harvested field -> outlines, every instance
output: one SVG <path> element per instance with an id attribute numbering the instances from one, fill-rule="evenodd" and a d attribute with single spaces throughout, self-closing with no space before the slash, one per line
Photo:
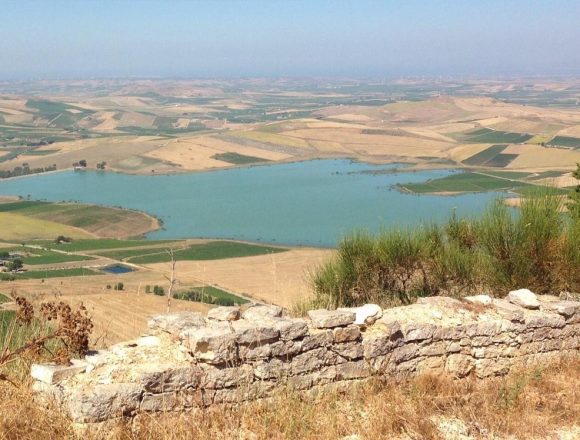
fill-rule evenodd
<path id="1" fill-rule="evenodd" d="M 207 261 L 181 261 L 176 264 L 177 277 L 183 282 L 196 283 L 203 285 L 215 285 L 233 292 L 247 295 L 262 301 L 290 308 L 296 303 L 307 298 L 311 295 L 311 289 L 308 282 L 308 272 L 333 254 L 334 250 L 312 249 L 294 249 L 281 253 L 249 257 Z M 167 263 L 159 263 L 146 266 L 156 271 L 167 271 Z"/>
<path id="2" fill-rule="evenodd" d="M 144 213 L 121 209 L 89 205 L 57 203 L 31 202 L 16 202 L 16 203 L 0 205 L 0 212 L 10 212 L 32 218 L 49 221 L 82 229 L 95 236 L 111 238 L 124 238 L 132 236 L 138 236 L 159 228 L 158 220 Z"/>
<path id="3" fill-rule="evenodd" d="M 74 227 L 61 224 L 54 222 L 25 216 L 8 212 L 0 212 L 0 223 L 2 226 L 0 229 L 0 239 L 7 241 L 23 241 L 35 239 L 53 239 L 58 236 L 62 235 L 78 239 L 83 238 L 92 238 L 94 235 L 81 229 Z"/>

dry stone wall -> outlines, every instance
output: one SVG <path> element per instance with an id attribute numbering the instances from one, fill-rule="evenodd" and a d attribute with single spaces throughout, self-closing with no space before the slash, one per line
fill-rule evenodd
<path id="1" fill-rule="evenodd" d="M 277 306 L 254 305 L 243 311 L 236 307 L 219 307 L 210 311 L 207 317 L 189 312 L 155 316 L 150 320 L 148 333 L 140 338 L 91 353 L 67 366 L 33 365 L 31 373 L 35 380 L 34 389 L 40 399 L 55 400 L 66 409 L 75 423 L 91 424 L 122 416 L 131 416 L 139 412 L 183 411 L 189 408 L 241 402 L 271 396 L 276 387 L 283 385 L 300 390 L 319 390 L 329 386 L 344 386 L 377 375 L 399 376 L 427 372 L 446 372 L 458 377 L 474 375 L 480 378 L 507 373 L 514 365 L 536 363 L 564 356 L 578 356 L 580 349 L 580 303 L 547 296 L 539 297 L 526 290 L 511 292 L 506 299 L 495 299 L 482 295 L 459 300 L 443 297 L 422 298 L 414 305 L 382 310 L 375 305 L 333 311 L 321 310 L 309 311 L 307 319 L 288 318 Z"/>

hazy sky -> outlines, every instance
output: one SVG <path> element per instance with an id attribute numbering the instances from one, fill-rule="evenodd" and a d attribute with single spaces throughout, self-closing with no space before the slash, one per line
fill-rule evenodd
<path id="1" fill-rule="evenodd" d="M 469 0 L 425 1 L 317 0 L 0 0 L 0 79 L 123 76 L 176 76 L 201 77 L 345 75 L 358 76 L 386 76 L 412 74 L 529 74 L 580 73 L 580 0 L 574 0 Z"/>

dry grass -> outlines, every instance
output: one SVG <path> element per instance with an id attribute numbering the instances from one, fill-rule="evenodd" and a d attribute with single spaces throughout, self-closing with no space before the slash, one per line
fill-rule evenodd
<path id="1" fill-rule="evenodd" d="M 580 363 L 575 359 L 514 372 L 505 377 L 482 380 L 471 379 L 455 380 L 446 377 L 425 375 L 402 382 L 374 380 L 358 387 L 350 387 L 347 394 L 328 390 L 314 399 L 283 389 L 272 400 L 231 407 L 219 407 L 180 414 L 140 415 L 132 425 L 120 422 L 92 435 L 84 435 L 83 439 L 104 438 L 106 433 L 117 439 L 314 439 L 325 440 L 344 438 L 379 439 L 433 439 L 454 438 L 521 439 L 576 438 L 580 421 Z M 55 409 L 44 411 L 33 405 L 27 386 L 15 389 L 0 384 L 0 393 L 4 396 L 0 418 L 0 438 L 8 440 L 75 438 L 66 418 Z"/>
<path id="2" fill-rule="evenodd" d="M 288 307 L 312 295 L 312 291 L 307 278 L 309 270 L 315 267 L 333 254 L 332 250 L 308 248 L 300 248 L 280 253 L 239 258 L 233 258 L 209 261 L 180 261 L 177 270 L 180 281 L 186 284 L 217 285 L 230 291 L 248 295 L 262 301 Z M 161 272 L 167 270 L 167 264 L 160 263 L 146 266 L 156 272 Z"/>
<path id="3" fill-rule="evenodd" d="M 27 217 L 22 215 L 5 212 L 0 213 L 0 239 L 7 240 L 17 241 L 35 239 L 52 239 L 60 234 L 74 238 L 94 238 L 94 235 L 81 229 L 71 226 L 61 224 L 51 221 Z"/>

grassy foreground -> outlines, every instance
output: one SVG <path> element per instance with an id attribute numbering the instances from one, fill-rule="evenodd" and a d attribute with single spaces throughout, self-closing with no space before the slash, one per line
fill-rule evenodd
<path id="1" fill-rule="evenodd" d="M 131 431 L 130 424 L 121 421 L 91 435 L 75 436 L 66 417 L 57 410 L 46 411 L 33 403 L 28 387 L 16 388 L 0 382 L 0 394 L 3 398 L 0 420 L 0 439 L 63 439 L 82 438 L 86 440 L 101 439 L 106 434 L 111 439 L 200 439 L 315 439 L 319 440 L 352 439 L 437 439 L 453 438 L 538 439 L 552 438 L 557 430 L 566 430 L 570 439 L 578 437 L 580 420 L 580 363 L 571 360 L 513 372 L 507 376 L 482 380 L 469 379 L 455 380 L 442 376 L 427 375 L 400 382 L 375 379 L 359 387 L 351 387 L 347 394 L 329 391 L 313 400 L 292 391 L 282 389 L 272 401 L 233 407 L 219 407 L 180 414 L 167 413 L 156 417 L 144 414 L 137 418 Z"/>

